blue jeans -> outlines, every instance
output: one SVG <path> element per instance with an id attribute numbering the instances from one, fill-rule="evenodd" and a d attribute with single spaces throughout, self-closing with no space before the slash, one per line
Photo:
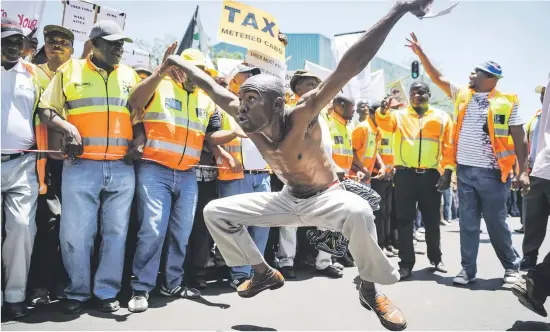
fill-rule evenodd
<path id="1" fill-rule="evenodd" d="M 100 299 L 108 299 L 116 297 L 121 287 L 121 282 L 124 263 L 126 238 L 128 230 L 130 210 L 135 188 L 135 178 L 134 167 L 127 164 L 123 161 L 98 161 L 79 158 L 73 162 L 66 160 L 63 167 L 62 178 L 62 204 L 60 228 L 60 245 L 63 262 L 69 276 L 70 281 L 65 291 L 67 298 L 84 301 L 91 297 L 91 271 L 90 262 L 93 251 L 94 241 L 98 227 L 98 216 L 100 221 L 100 229 L 102 240 L 99 255 L 99 265 L 94 278 L 94 285 L 93 294 Z"/>
<path id="2" fill-rule="evenodd" d="M 506 204 L 511 184 L 510 178 L 505 184 L 501 180 L 501 171 L 497 170 L 458 165 L 457 171 L 458 183 L 460 239 L 462 264 L 469 278 L 475 277 L 477 270 L 476 262 L 479 248 L 480 219 L 482 213 L 486 224 L 491 243 L 501 263 L 505 269 L 519 269 L 519 255 L 512 245 L 512 236 L 506 221 L 508 212 Z"/>
<path id="3" fill-rule="evenodd" d="M 449 188 L 443 192 L 443 202 L 444 200 L 443 207 L 443 212 L 444 220 L 449 221 L 453 219 L 452 216 L 452 192 L 451 188 Z"/>
<path id="4" fill-rule="evenodd" d="M 136 170 L 137 174 L 138 222 L 139 226 L 137 246 L 133 262 L 133 272 L 136 278 L 132 282 L 132 289 L 150 292 L 155 287 L 165 238 L 168 234 L 165 278 L 164 285 L 169 289 L 181 285 L 184 273 L 183 266 L 189 237 L 192 229 L 198 194 L 195 170 L 177 171 L 155 163 L 145 161 L 139 163 Z"/>
<path id="5" fill-rule="evenodd" d="M 218 193 L 220 198 L 241 194 L 257 192 L 271 192 L 270 177 L 268 173 L 263 173 L 259 174 L 245 174 L 244 179 L 225 181 L 218 181 Z M 265 227 L 249 226 L 247 229 L 251 237 L 261 253 L 264 254 L 269 235 L 270 227 Z M 247 266 L 231 267 L 230 272 L 232 280 L 237 279 L 249 278 L 251 273 L 251 266 Z"/>

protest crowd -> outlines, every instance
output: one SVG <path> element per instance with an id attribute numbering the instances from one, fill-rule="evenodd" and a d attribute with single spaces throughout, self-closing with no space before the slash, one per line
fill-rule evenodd
<path id="1" fill-rule="evenodd" d="M 260 82 L 270 82 L 259 68 L 243 62 L 222 76 L 201 51 L 190 47 L 177 54 L 178 42 L 169 46 L 159 67 L 129 66 L 120 63 L 124 45 L 133 42 L 113 20 L 95 22 L 82 56 L 73 55 L 74 33 L 63 26 L 47 25 L 43 29 L 44 41 L 39 53 L 36 36 L 25 35 L 17 21 L 3 17 L 1 26 L 2 80 L 2 287 L 3 315 L 15 319 L 28 315 L 27 306 L 41 306 L 55 300 L 64 300 L 66 314 L 80 313 L 90 300 L 102 312 L 116 312 L 123 300 L 131 313 L 147 311 L 149 297 L 155 289 L 163 296 L 197 299 L 212 280 L 223 280 L 243 297 L 251 297 L 266 289 L 276 289 L 299 275 L 299 269 L 309 269 L 330 278 L 340 278 L 357 266 L 364 285 L 360 291 L 361 303 L 377 315 L 383 326 L 391 330 L 404 330 L 407 322 L 395 305 L 373 285 L 415 278 L 415 259 L 428 259 L 436 272 L 449 273 L 441 248 L 441 229 L 458 221 L 460 229 L 461 270 L 453 263 L 454 283 L 460 286 L 475 282 L 481 218 L 485 222 L 495 253 L 502 265 L 503 280 L 526 307 L 546 317 L 544 302 L 550 291 L 550 253 L 541 262 L 538 258 L 550 212 L 549 101 L 545 86 L 534 87 L 542 106 L 526 121 L 520 117 L 518 96 L 497 89 L 504 72 L 497 62 L 486 61 L 471 69 L 469 86 L 461 87 L 449 81 L 436 67 L 414 33 L 407 40 L 409 51 L 415 54 L 431 79 L 455 105 L 452 116 L 430 105 L 430 86 L 418 80 L 411 85 L 406 97 L 392 91 L 382 100 L 355 100 L 336 91 L 305 126 L 305 137 L 286 137 L 293 140 L 317 140 L 321 144 L 287 162 L 303 165 L 303 172 L 294 176 L 304 179 L 318 171 L 309 154 L 325 155 L 337 178 L 325 181 L 358 198 L 354 207 L 334 201 L 320 223 L 281 222 L 285 217 L 277 205 L 296 204 L 298 219 L 314 210 L 300 205 L 325 191 L 296 194 L 278 165 L 265 161 L 277 153 L 266 148 L 275 142 L 259 143 L 252 125 L 272 121 L 259 111 L 256 104 L 269 102 Z M 324 80 L 310 70 L 297 70 L 292 77 L 281 108 L 297 126 L 292 110 L 306 111 L 313 94 L 327 88 L 352 57 L 344 57 L 333 75 Z M 523 239 L 522 258 L 512 244 L 512 235 L 505 218 L 521 215 Z M 369 217 L 366 229 L 353 219 L 365 212 Z M 399 267 L 392 271 L 388 257 L 399 257 Z M 288 39 L 280 32 L 276 38 L 286 47 Z M 327 219 L 342 220 L 343 226 L 336 226 Z M 260 225 L 248 223 L 262 215 Z M 260 270 L 265 262 L 276 269 Z M 426 253 L 416 244 L 426 242 Z M 231 111 L 234 100 L 242 104 Z"/>

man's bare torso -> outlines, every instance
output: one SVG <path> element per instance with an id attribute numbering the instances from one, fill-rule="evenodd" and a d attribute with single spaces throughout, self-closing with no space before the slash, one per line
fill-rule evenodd
<path id="1" fill-rule="evenodd" d="M 277 143 L 271 142 L 263 134 L 252 134 L 250 137 L 275 174 L 289 187 L 291 193 L 297 197 L 307 197 L 327 188 L 333 182 L 338 179 L 322 144 L 322 132 L 317 117 L 311 121 L 305 126 L 300 124 L 293 115 L 291 110 L 285 116 L 283 127 L 283 139 Z"/>

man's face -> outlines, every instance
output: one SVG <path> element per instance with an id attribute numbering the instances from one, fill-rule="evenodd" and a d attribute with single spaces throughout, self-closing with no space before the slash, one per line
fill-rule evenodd
<path id="1" fill-rule="evenodd" d="M 268 114 L 268 112 L 272 112 L 272 105 L 269 105 L 269 101 L 265 100 L 258 92 L 249 90 L 244 91 L 240 90 L 239 95 L 240 105 L 238 111 L 237 121 L 240 127 L 247 133 L 251 133 L 258 132 L 270 123 L 271 118 Z"/>
<path id="2" fill-rule="evenodd" d="M 6 37 L 1 39 L 1 62 L 13 63 L 18 61 L 21 56 L 23 50 L 24 40 L 24 35 L 11 35 L 13 36 Z"/>
<path id="3" fill-rule="evenodd" d="M 53 33 L 48 35 L 45 39 L 45 43 L 44 48 L 48 60 L 52 60 L 57 61 L 61 63 L 68 61 L 73 53 L 73 48 L 72 41 L 63 34 L 55 34 Z"/>
<path id="4" fill-rule="evenodd" d="M 336 113 L 340 115 L 343 119 L 347 121 L 351 121 L 353 117 L 354 111 L 354 104 L 346 101 L 344 101 L 337 104 L 334 104 L 334 109 Z"/>
<path id="5" fill-rule="evenodd" d="M 109 41 L 102 38 L 97 38 L 95 44 L 93 48 L 93 56 L 111 67 L 116 65 L 120 63 L 124 50 L 124 40 L 113 41 Z"/>
<path id="6" fill-rule="evenodd" d="M 544 103 L 544 99 L 546 88 L 547 87 L 543 87 L 540 95 L 540 99 L 541 103 Z"/>
<path id="7" fill-rule="evenodd" d="M 470 74 L 469 79 L 469 87 L 472 89 L 480 89 L 492 86 L 495 87 L 498 79 L 495 76 L 488 73 L 484 71 L 479 69 L 476 69 Z"/>
<path id="8" fill-rule="evenodd" d="M 357 105 L 357 113 L 358 113 L 360 117 L 366 117 L 369 111 L 369 108 L 367 103 L 363 101 L 360 101 Z"/>
<path id="9" fill-rule="evenodd" d="M 142 72 L 141 71 L 137 73 L 141 80 L 143 80 L 147 79 L 150 75 L 148 73 Z"/>
<path id="10" fill-rule="evenodd" d="M 412 108 L 417 107 L 424 107 L 428 105 L 429 103 L 430 93 L 427 88 L 423 87 L 412 87 L 410 90 L 410 99 Z"/>
<path id="11" fill-rule="evenodd" d="M 319 85 L 319 81 L 315 78 L 311 77 L 306 77 L 301 79 L 300 79 L 295 86 L 296 94 L 296 95 L 300 97 L 313 90 Z"/>

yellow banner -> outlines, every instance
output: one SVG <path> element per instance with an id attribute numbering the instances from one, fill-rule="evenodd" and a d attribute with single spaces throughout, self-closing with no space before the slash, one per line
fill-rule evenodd
<path id="1" fill-rule="evenodd" d="M 259 9 L 233 1 L 223 0 L 221 19 L 218 34 L 218 40 L 244 47 L 250 50 L 254 50 L 283 61 L 285 60 L 285 48 L 282 42 L 278 40 L 279 31 L 279 27 L 274 17 L 268 13 Z"/>

